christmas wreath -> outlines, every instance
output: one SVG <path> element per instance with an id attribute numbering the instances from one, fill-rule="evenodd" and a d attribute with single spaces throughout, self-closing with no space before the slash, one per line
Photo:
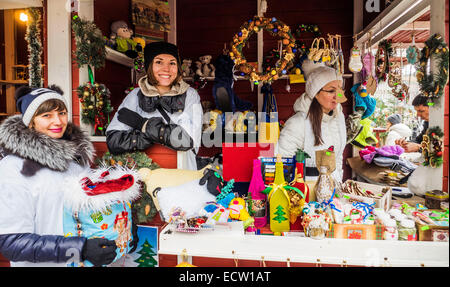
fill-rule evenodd
<path id="1" fill-rule="evenodd" d="M 307 54 L 308 54 L 309 50 L 308 46 L 305 43 L 302 38 L 303 34 L 308 33 L 312 34 L 313 39 L 317 38 L 321 36 L 321 32 L 317 24 L 300 24 L 296 30 L 295 33 L 298 38 L 296 41 L 296 52 L 293 48 L 295 55 L 293 67 L 290 71 L 290 73 L 295 74 L 301 74 L 301 69 L 302 57 Z"/>
<path id="2" fill-rule="evenodd" d="M 234 35 L 231 45 L 231 50 L 229 53 L 230 58 L 234 60 L 237 70 L 249 76 L 250 80 L 256 85 L 262 82 L 271 82 L 278 79 L 282 75 L 287 73 L 287 66 L 294 58 L 295 39 L 292 35 L 289 26 L 280 21 L 275 18 L 267 18 L 255 16 L 254 18 L 244 23 L 240 28 L 240 32 Z M 276 36 L 282 39 L 282 48 L 280 60 L 268 71 L 261 73 L 257 72 L 255 67 L 247 62 L 242 52 L 245 45 L 252 34 L 263 30 L 269 32 L 272 36 Z"/>
<path id="3" fill-rule="evenodd" d="M 428 97 L 430 106 L 433 104 L 433 99 L 441 97 L 444 92 L 444 88 L 448 81 L 449 55 L 448 47 L 442 37 L 437 34 L 433 34 L 425 43 L 425 45 L 421 52 L 420 58 L 418 64 L 416 76 L 420 87 L 420 89 L 424 96 Z M 437 73 L 430 74 L 427 70 L 427 65 L 428 61 L 433 54 L 437 62 Z"/>
<path id="4" fill-rule="evenodd" d="M 96 83 L 92 84 L 89 82 L 78 87 L 77 92 L 81 105 L 81 118 L 83 123 L 88 124 L 94 125 L 94 135 L 99 136 L 105 136 L 106 128 L 110 121 L 109 115 L 113 109 L 110 99 L 110 92 L 105 85 Z"/>
<path id="5" fill-rule="evenodd" d="M 443 149 L 442 151 L 443 143 L 442 138 L 444 134 L 443 133 L 439 126 L 435 126 L 428 129 L 426 134 L 423 136 L 423 140 L 421 144 L 422 150 L 422 154 L 424 158 L 423 166 L 430 166 L 434 168 L 439 167 L 443 162 Z"/>
<path id="6" fill-rule="evenodd" d="M 384 40 L 379 43 L 376 55 L 376 59 L 375 61 L 376 65 L 375 69 L 377 81 L 386 81 L 390 68 L 389 59 L 392 55 L 393 54 L 393 50 L 391 46 L 391 40 Z"/>

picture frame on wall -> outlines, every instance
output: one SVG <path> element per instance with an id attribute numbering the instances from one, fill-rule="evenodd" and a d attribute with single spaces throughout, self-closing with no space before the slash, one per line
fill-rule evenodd
<path id="1" fill-rule="evenodd" d="M 132 20 L 133 24 L 135 27 L 135 36 L 144 38 L 147 42 L 164 41 L 166 33 L 170 32 L 170 6 L 168 0 L 132 0 L 131 6 Z"/>

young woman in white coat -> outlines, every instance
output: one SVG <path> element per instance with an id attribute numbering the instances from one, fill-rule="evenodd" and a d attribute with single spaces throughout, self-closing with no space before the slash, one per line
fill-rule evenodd
<path id="1" fill-rule="evenodd" d="M 0 253 L 10 261 L 12 266 L 66 266 L 73 259 L 89 260 L 95 265 L 103 265 L 111 263 L 116 255 L 116 245 L 114 241 L 102 238 L 88 239 L 84 237 L 65 237 L 63 231 L 63 190 L 67 177 L 75 175 L 89 168 L 94 156 L 94 148 L 87 136 L 76 126 L 68 121 L 67 106 L 61 90 L 57 87 L 45 88 L 20 87 L 16 93 L 17 110 L 22 114 L 9 117 L 0 124 Z"/>
<path id="2" fill-rule="evenodd" d="M 295 155 L 297 150 L 301 149 L 307 153 L 311 158 L 306 159 L 305 170 L 306 178 L 310 180 L 319 175 L 315 162 L 315 151 L 326 149 L 333 145 L 336 157 L 336 168 L 332 175 L 338 182 L 342 182 L 343 172 L 343 154 L 346 143 L 346 129 L 344 116 L 340 102 L 345 102 L 346 98 L 342 89 L 343 81 L 342 76 L 338 75 L 335 69 L 328 67 L 321 63 L 314 63 L 307 59 L 302 63 L 302 69 L 306 79 L 305 93 L 300 96 L 295 102 L 294 107 L 295 114 L 287 120 L 284 127 L 281 131 L 278 143 L 278 153 L 286 157 L 291 157 Z"/>

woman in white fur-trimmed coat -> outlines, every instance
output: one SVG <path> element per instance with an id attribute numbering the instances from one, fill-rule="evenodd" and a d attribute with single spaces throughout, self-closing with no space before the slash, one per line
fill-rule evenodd
<path id="1" fill-rule="evenodd" d="M 87 170 L 94 157 L 94 148 L 88 138 L 79 128 L 68 121 L 67 108 L 61 89 L 56 87 L 44 88 L 22 87 L 16 91 L 16 103 L 21 115 L 10 116 L 0 124 L 0 253 L 11 261 L 11 266 L 66 266 L 67 262 L 75 255 L 84 260 L 88 260 L 97 265 L 103 265 L 112 262 L 116 255 L 116 245 L 114 241 L 101 238 L 91 239 L 84 237 L 64 237 L 63 232 L 63 216 L 64 188 L 68 177 L 77 176 Z"/>
<path id="2" fill-rule="evenodd" d="M 290 118 L 286 122 L 284 127 L 281 131 L 278 143 L 278 151 L 282 156 L 291 157 L 295 155 L 298 149 L 305 151 L 311 158 L 306 159 L 305 170 L 306 177 L 310 179 L 319 175 L 315 161 L 315 151 L 327 149 L 333 145 L 336 158 L 336 168 L 332 175 L 338 182 L 342 182 L 343 174 L 343 154 L 346 143 L 346 132 L 345 119 L 340 102 L 345 102 L 346 98 L 342 89 L 343 80 L 341 76 L 337 74 L 335 69 L 328 67 L 321 63 L 314 63 L 307 59 L 302 63 L 302 69 L 306 79 L 305 93 L 300 96 L 296 101 L 293 108 L 296 113 Z"/>

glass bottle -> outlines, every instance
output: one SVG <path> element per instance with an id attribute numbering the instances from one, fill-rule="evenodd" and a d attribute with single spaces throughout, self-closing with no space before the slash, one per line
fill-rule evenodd
<path id="1" fill-rule="evenodd" d="M 253 216 L 255 220 L 253 225 L 257 228 L 266 226 L 267 222 L 267 196 L 262 192 L 265 188 L 264 182 L 262 177 L 261 168 L 261 163 L 259 159 L 253 159 L 253 171 L 248 192 L 250 194 L 252 205 Z"/>

